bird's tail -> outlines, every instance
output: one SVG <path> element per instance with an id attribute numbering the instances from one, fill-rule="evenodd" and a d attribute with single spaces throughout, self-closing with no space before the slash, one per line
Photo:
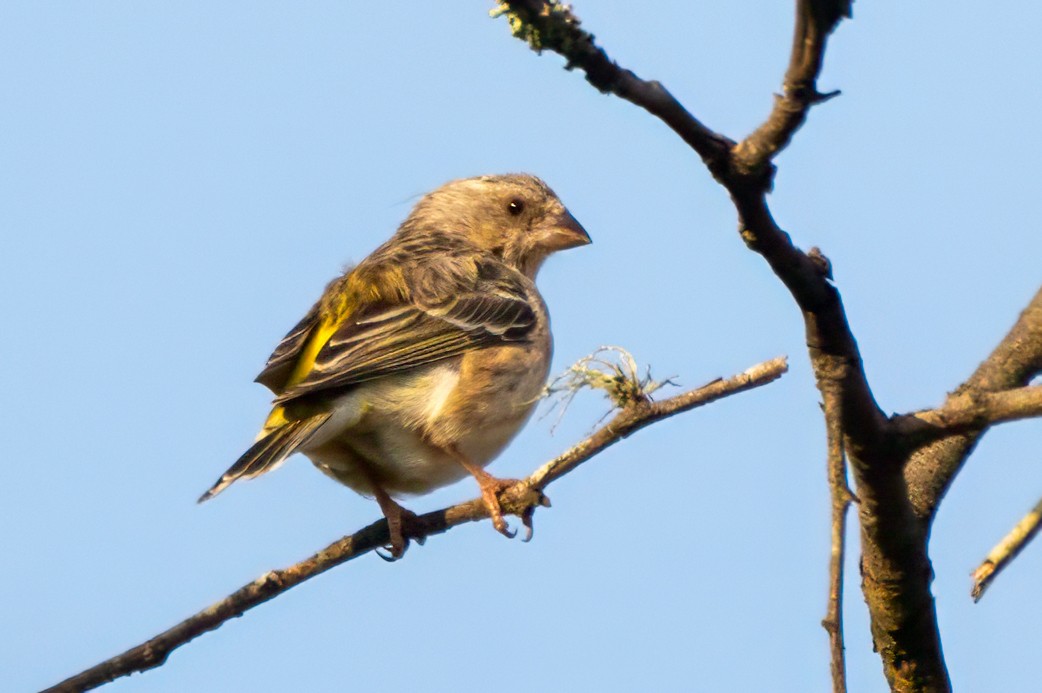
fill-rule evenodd
<path id="1" fill-rule="evenodd" d="M 329 412 L 300 420 L 288 422 L 272 430 L 257 441 L 225 472 L 215 484 L 197 500 L 201 503 L 215 496 L 236 480 L 256 477 L 277 467 L 289 456 L 308 441 L 311 437 L 330 417 Z"/>

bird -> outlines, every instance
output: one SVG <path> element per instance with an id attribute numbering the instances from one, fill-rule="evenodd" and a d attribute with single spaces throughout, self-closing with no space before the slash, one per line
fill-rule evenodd
<path id="1" fill-rule="evenodd" d="M 274 469 L 295 452 L 302 452 L 319 470 L 362 495 L 376 500 L 388 524 L 390 557 L 400 559 L 408 545 L 404 526 L 415 516 L 397 502 L 403 497 L 423 494 L 472 475 L 496 531 L 512 537 L 496 495 L 517 480 L 499 479 L 485 470 L 528 420 L 546 384 L 553 348 L 548 311 L 534 279 L 549 254 L 591 243 L 590 236 L 544 181 L 526 173 L 454 179 L 422 197 L 389 240 L 329 284 L 319 299 L 277 346 L 256 380 L 275 393 L 271 411 L 252 445 L 198 501 L 211 499 L 237 480 L 254 478 Z"/>

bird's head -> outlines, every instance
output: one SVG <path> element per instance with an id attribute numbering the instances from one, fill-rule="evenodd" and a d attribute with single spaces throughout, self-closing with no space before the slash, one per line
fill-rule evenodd
<path id="1" fill-rule="evenodd" d="M 592 241 L 586 231 L 564 206 L 554 192 L 539 178 L 526 174 L 509 174 L 465 179 L 453 181 L 432 192 L 418 203 L 410 218 L 416 225 L 446 233 L 465 236 L 469 242 L 491 253 L 530 277 L 534 277 L 545 258 L 556 251 L 588 244 Z"/>

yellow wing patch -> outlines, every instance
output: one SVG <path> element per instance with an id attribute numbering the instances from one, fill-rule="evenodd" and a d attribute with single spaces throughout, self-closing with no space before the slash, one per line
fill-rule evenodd
<path id="1" fill-rule="evenodd" d="M 323 319 L 321 323 L 311 334 L 286 384 L 287 389 L 301 382 L 309 374 L 313 367 L 318 354 L 339 327 L 342 321 L 339 315 L 344 315 L 346 310 L 336 315 L 329 315 Z M 264 437 L 272 431 L 289 423 L 284 406 L 280 405 L 273 408 L 263 426 L 259 437 Z"/>
<path id="2" fill-rule="evenodd" d="M 284 406 L 280 405 L 273 408 L 265 422 L 260 432 L 255 439 L 258 441 L 268 435 L 273 431 L 284 426 L 289 422 L 285 414 L 285 410 Z"/>
<path id="3" fill-rule="evenodd" d="M 400 301 L 406 300 L 408 294 L 403 273 L 400 268 L 392 266 L 361 276 L 356 268 L 330 283 L 318 304 L 320 322 L 311 332 L 299 354 L 289 376 L 281 387 L 289 389 L 305 380 L 312 371 L 319 353 L 359 305 L 378 302 L 391 295 Z M 273 407 L 258 437 L 264 437 L 272 431 L 292 422 L 283 405 Z"/>
<path id="4" fill-rule="evenodd" d="M 286 384 L 287 389 L 299 383 L 309 374 L 313 367 L 318 354 L 339 327 L 341 321 L 334 316 L 330 316 L 323 319 L 322 323 L 314 330 L 300 356 Z"/>

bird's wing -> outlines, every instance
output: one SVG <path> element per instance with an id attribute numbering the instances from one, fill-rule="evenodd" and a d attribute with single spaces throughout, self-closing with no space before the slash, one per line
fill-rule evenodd
<path id="1" fill-rule="evenodd" d="M 298 349 L 296 370 L 275 402 L 282 403 L 321 391 L 343 387 L 446 359 L 476 348 L 527 340 L 537 321 L 535 310 L 528 300 L 530 280 L 493 258 L 472 255 L 461 257 L 432 257 L 403 273 L 405 291 L 397 298 L 385 296 L 353 310 L 334 327 L 310 331 L 323 342 L 316 350 L 315 337 Z"/>
<path id="2" fill-rule="evenodd" d="M 314 329 L 320 322 L 320 314 L 321 300 L 314 305 L 300 322 L 290 330 L 274 350 L 260 374 L 255 378 L 255 382 L 265 385 L 277 395 L 283 392 Z"/>

